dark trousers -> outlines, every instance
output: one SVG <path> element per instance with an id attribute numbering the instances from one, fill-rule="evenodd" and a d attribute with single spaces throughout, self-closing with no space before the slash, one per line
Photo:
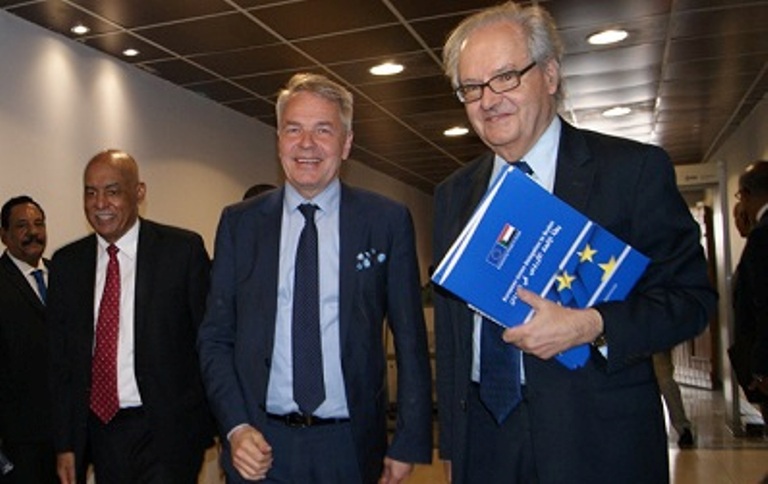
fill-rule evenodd
<path id="1" fill-rule="evenodd" d="M 90 451 L 97 482 L 115 484 L 195 484 L 203 461 L 204 449 L 194 450 L 189 447 L 182 449 L 161 449 L 155 438 L 148 418 L 142 408 L 120 410 L 113 420 L 105 425 L 92 414 L 89 418 L 89 435 Z"/>
<path id="2" fill-rule="evenodd" d="M 508 484 L 535 484 L 539 482 L 534 460 L 528 405 L 523 391 L 523 401 L 501 425 L 497 423 L 479 399 L 478 384 L 471 384 L 467 402 L 467 409 L 469 426 L 466 453 L 466 471 L 463 476 L 453 476 L 456 483 Z"/>
<path id="3" fill-rule="evenodd" d="M 267 484 L 302 484 L 306 483 L 319 484 L 362 484 L 350 423 L 344 423 L 302 428 L 290 427 L 279 421 L 268 421 L 262 431 L 272 447 L 274 462 L 265 480 L 260 482 Z"/>
<path id="4" fill-rule="evenodd" d="M 7 476 L 0 476 L 0 484 L 54 484 L 59 482 L 56 473 L 56 459 L 53 443 L 20 443 L 3 441 L 3 451 L 15 467 Z"/>

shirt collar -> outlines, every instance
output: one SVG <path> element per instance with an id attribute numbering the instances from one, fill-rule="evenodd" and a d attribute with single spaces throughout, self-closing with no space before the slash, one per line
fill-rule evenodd
<path id="1" fill-rule="evenodd" d="M 285 183 L 285 203 L 290 212 L 298 209 L 298 206 L 304 203 L 312 203 L 318 206 L 321 212 L 328 213 L 339 205 L 341 186 L 339 179 L 335 177 L 323 191 L 313 198 L 309 200 L 302 197 L 294 187 L 289 183 Z"/>
<path id="2" fill-rule="evenodd" d="M 764 204 L 759 210 L 756 216 L 756 221 L 759 222 L 762 218 L 768 209 L 768 204 Z"/>
<path id="3" fill-rule="evenodd" d="M 6 250 L 5 252 L 8 256 L 14 263 L 21 272 L 25 275 L 29 275 L 35 270 L 41 270 L 45 273 L 49 272 L 48 271 L 43 262 L 42 257 L 40 260 L 37 267 L 32 266 L 26 262 L 13 256 L 10 252 Z"/>
<path id="4" fill-rule="evenodd" d="M 137 251 L 139 230 L 140 228 L 140 221 L 137 217 L 137 219 L 133 226 L 119 239 L 113 244 L 118 247 L 120 253 L 132 259 L 135 259 Z M 98 245 L 101 251 L 105 251 L 110 244 L 104 238 L 97 234 Z"/>
<path id="5" fill-rule="evenodd" d="M 534 145 L 529 152 L 524 155 L 522 159 L 529 164 L 534 173 L 534 180 L 549 191 L 553 192 L 556 165 L 560 136 L 562 125 L 560 118 L 556 115 L 547 128 Z M 518 160 L 505 160 L 497 154 L 494 158 L 494 166 L 491 180 L 495 179 L 497 174 L 506 166 L 507 162 L 512 162 Z"/>

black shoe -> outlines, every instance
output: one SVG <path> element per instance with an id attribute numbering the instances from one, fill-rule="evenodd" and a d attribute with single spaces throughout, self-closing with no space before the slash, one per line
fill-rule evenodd
<path id="1" fill-rule="evenodd" d="M 679 448 L 690 448 L 694 446 L 694 438 L 691 430 L 686 428 L 680 435 L 677 443 Z"/>

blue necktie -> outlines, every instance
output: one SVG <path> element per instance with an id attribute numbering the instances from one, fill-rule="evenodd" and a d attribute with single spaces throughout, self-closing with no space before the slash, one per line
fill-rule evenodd
<path id="1" fill-rule="evenodd" d="M 299 209 L 305 218 L 305 225 L 300 236 L 296 256 L 294 283 L 292 333 L 293 377 L 293 388 L 294 398 L 302 413 L 310 416 L 325 399 L 319 311 L 318 238 L 314 215 L 318 207 L 312 204 L 301 204 Z"/>
<path id="2" fill-rule="evenodd" d="M 480 399 L 499 424 L 507 418 L 521 401 L 520 365 L 521 357 L 519 349 L 513 345 L 505 343 L 502 339 L 503 328 L 488 319 L 483 318 L 481 330 Z M 529 164 L 524 161 L 517 161 L 509 163 L 529 176 L 533 175 L 533 171 Z"/>
<path id="3" fill-rule="evenodd" d="M 480 398 L 497 422 L 501 424 L 521 401 L 520 374 L 520 352 L 518 348 L 502 340 L 503 328 L 488 319 L 483 318 L 481 330 Z"/>
<path id="4" fill-rule="evenodd" d="M 518 169 L 519 169 L 529 176 L 532 176 L 534 172 L 530 165 L 527 162 L 523 161 L 516 161 L 509 164 L 513 166 Z"/>
<path id="5" fill-rule="evenodd" d="M 33 277 L 34 277 L 37 284 L 38 291 L 40 298 L 45 305 L 47 296 L 47 289 L 44 277 L 44 273 L 42 269 L 37 269 L 32 272 Z"/>

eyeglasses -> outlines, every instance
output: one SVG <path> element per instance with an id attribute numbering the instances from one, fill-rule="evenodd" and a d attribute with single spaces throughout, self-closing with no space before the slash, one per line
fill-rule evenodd
<path id="1" fill-rule="evenodd" d="M 460 101 L 465 104 L 474 102 L 479 100 L 483 97 L 484 88 L 487 87 L 494 93 L 499 94 L 513 90 L 520 86 L 522 76 L 530 70 L 536 65 L 536 61 L 534 61 L 520 71 L 513 70 L 507 71 L 490 78 L 487 82 L 479 84 L 470 84 L 462 85 L 455 89 L 455 94 Z"/>

